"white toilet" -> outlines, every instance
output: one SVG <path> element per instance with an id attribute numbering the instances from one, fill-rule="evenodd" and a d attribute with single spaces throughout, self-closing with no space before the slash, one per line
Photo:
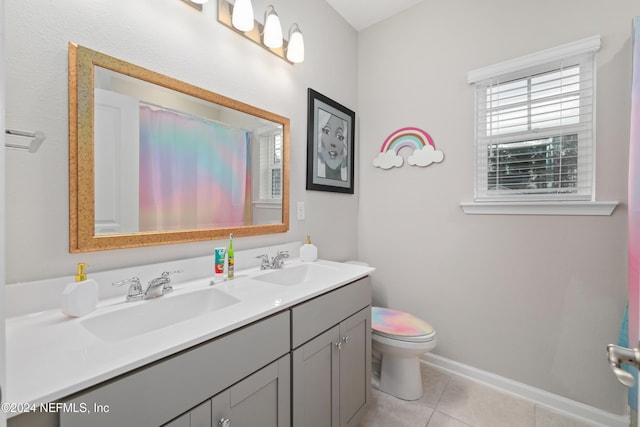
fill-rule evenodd
<path id="1" fill-rule="evenodd" d="M 426 322 L 408 313 L 381 307 L 372 307 L 372 340 L 373 358 L 380 357 L 379 377 L 373 379 L 373 386 L 382 391 L 404 400 L 417 400 L 423 396 L 423 391 L 419 357 L 435 348 L 437 343 L 435 330 Z"/>

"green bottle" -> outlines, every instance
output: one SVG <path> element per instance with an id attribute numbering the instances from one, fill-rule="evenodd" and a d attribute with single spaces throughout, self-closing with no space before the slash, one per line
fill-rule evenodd
<path id="1" fill-rule="evenodd" d="M 234 277 L 234 258 L 233 239 L 233 235 L 231 232 L 229 239 L 229 245 L 227 253 L 228 263 L 227 274 L 227 278 L 229 279 L 233 279 Z"/>

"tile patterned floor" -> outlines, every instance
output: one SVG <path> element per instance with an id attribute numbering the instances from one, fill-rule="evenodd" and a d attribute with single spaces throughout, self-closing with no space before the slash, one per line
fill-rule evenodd
<path id="1" fill-rule="evenodd" d="M 373 406 L 358 427 L 572 427 L 593 427 L 593 425 L 566 416 L 526 400 L 503 393 L 475 381 L 443 371 L 433 366 L 422 364 L 424 395 L 422 399 L 415 401 L 405 401 L 373 389 Z"/>

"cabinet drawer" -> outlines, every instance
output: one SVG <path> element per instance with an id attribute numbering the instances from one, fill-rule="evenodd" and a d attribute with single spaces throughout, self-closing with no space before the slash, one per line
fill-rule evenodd
<path id="1" fill-rule="evenodd" d="M 108 405 L 109 413 L 60 413 L 60 426 L 65 427 L 158 426 L 189 410 L 196 403 L 204 401 L 288 352 L 290 340 L 289 330 L 290 314 L 286 311 L 166 359 L 106 384 L 98 386 L 89 392 L 77 395 L 66 401 L 78 405 L 83 404 L 92 409 L 95 404 Z"/>
<path id="2" fill-rule="evenodd" d="M 371 304 L 371 287 L 370 278 L 367 276 L 357 281 L 315 298 L 292 308 L 291 312 L 292 330 L 292 348 L 296 348 L 363 308 Z"/>

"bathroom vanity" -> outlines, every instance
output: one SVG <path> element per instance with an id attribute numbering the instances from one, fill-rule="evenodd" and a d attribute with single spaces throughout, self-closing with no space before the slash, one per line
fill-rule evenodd
<path id="1" fill-rule="evenodd" d="M 366 411 L 371 400 L 370 369 L 371 299 L 370 268 L 326 261 L 307 263 L 292 260 L 281 270 L 239 272 L 237 279 L 210 286 L 204 280 L 175 285 L 175 294 L 144 302 L 138 307 L 119 302 L 101 307 L 89 316 L 105 316 L 109 324 L 118 316 L 126 318 L 128 310 L 143 311 L 164 299 L 170 311 L 173 297 L 178 305 L 194 294 L 201 301 L 212 291 L 230 298 L 227 305 L 159 329 L 121 335 L 86 330 L 91 317 L 61 321 L 57 313 L 42 314 L 43 318 L 34 324 L 41 329 L 50 315 L 53 338 L 58 338 L 62 327 L 76 342 L 59 342 L 60 346 L 80 346 L 83 352 L 65 351 L 41 355 L 42 361 L 49 359 L 49 377 L 28 387 L 19 387 L 23 397 L 10 392 L 17 379 L 10 372 L 27 375 L 30 369 L 11 356 L 12 346 L 9 341 L 9 401 L 16 399 L 34 404 L 31 410 L 8 419 L 9 427 L 31 426 L 92 427 L 124 425 L 185 427 L 190 426 L 356 426 Z M 59 355 L 75 356 L 78 370 L 95 365 L 94 373 L 74 373 L 74 378 L 85 377 L 64 383 L 64 373 L 72 368 L 74 361 L 57 359 Z M 10 338 L 29 328 L 29 319 L 11 319 L 8 324 Z M 50 392 L 57 382 L 59 390 Z M 85 330 L 72 332 L 75 327 Z M 105 366 L 109 372 L 100 372 Z"/>
<path id="2" fill-rule="evenodd" d="M 370 279 L 366 277 L 341 288 L 291 308 L 292 326 L 293 426 L 356 426 L 366 411 L 371 398 L 370 394 L 371 368 L 371 292 Z"/>

